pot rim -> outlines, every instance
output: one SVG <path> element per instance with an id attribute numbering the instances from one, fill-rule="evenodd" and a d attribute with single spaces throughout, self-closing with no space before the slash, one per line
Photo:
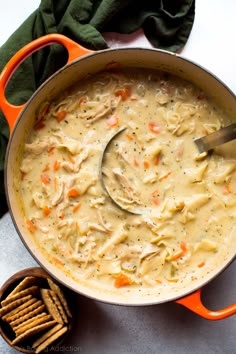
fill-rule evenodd
<path id="1" fill-rule="evenodd" d="M 160 49 L 136 47 L 110 48 L 88 54 L 79 58 L 75 59 L 61 68 L 44 81 L 37 89 L 25 104 L 18 117 L 11 134 L 7 147 L 4 170 L 7 171 L 8 161 L 12 142 L 14 139 L 19 123 L 24 115 L 25 112 L 37 95 L 40 95 L 41 90 L 56 77 L 70 67 L 76 65 L 80 62 L 86 60 L 90 57 L 102 55 L 105 53 L 114 52 L 127 51 L 129 52 L 140 51 L 159 52 L 169 56 L 175 57 L 179 60 L 190 63 L 191 65 L 195 66 L 218 81 L 218 82 L 231 96 L 236 97 L 233 91 L 220 79 L 217 76 L 207 69 L 193 61 L 181 55 Z M 197 284 L 189 290 L 185 291 L 180 295 L 174 295 L 168 300 L 163 299 L 163 300 L 150 301 L 144 300 L 140 297 L 138 302 L 131 303 L 121 302 L 113 300 L 111 295 L 110 300 L 108 300 L 96 295 L 87 294 L 83 291 L 79 289 L 75 289 L 73 286 L 66 283 L 48 269 L 34 252 L 30 248 L 21 232 L 13 212 L 10 200 L 8 185 L 8 180 L 7 173 L 4 174 L 4 179 L 7 201 L 12 220 L 17 232 L 26 248 L 33 257 L 42 268 L 58 281 L 70 289 L 80 294 L 92 299 L 106 303 L 117 305 L 134 306 L 154 305 L 177 300 L 182 298 L 194 292 L 207 284 L 214 279 L 230 265 L 236 259 L 236 254 L 230 257 L 222 267 L 208 279 L 202 281 L 200 286 Z"/>

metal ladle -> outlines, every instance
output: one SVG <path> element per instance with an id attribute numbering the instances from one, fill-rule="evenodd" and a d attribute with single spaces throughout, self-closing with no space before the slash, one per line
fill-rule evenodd
<path id="1" fill-rule="evenodd" d="M 234 123 L 230 125 L 219 130 L 208 135 L 194 140 L 194 142 L 196 145 L 200 153 L 206 152 L 213 149 L 214 148 L 225 143 L 233 140 L 236 139 L 236 123 Z"/>
<path id="2" fill-rule="evenodd" d="M 104 158 L 107 150 L 114 139 L 128 128 L 125 127 L 123 127 L 117 131 L 108 141 L 105 146 L 102 153 L 100 165 L 100 172 L 99 170 L 101 184 L 104 190 L 115 205 L 122 210 L 132 214 L 139 215 L 143 214 L 148 212 L 150 210 L 147 208 L 139 209 L 134 208 L 130 209 L 128 206 L 127 208 L 121 204 L 114 198 L 113 197 L 106 185 L 104 181 L 104 175 L 103 168 Z"/>

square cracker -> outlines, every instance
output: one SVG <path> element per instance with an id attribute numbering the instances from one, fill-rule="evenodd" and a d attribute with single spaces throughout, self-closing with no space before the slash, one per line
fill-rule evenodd
<path id="1" fill-rule="evenodd" d="M 42 313 L 45 309 L 45 305 L 44 304 L 34 309 L 22 316 L 13 320 L 9 321 L 8 321 L 11 327 L 13 328 L 18 325 L 34 316 Z"/>
<path id="2" fill-rule="evenodd" d="M 62 291 L 58 285 L 50 278 L 47 278 L 48 283 L 50 288 L 57 294 L 66 312 L 69 318 L 70 317 L 71 319 L 72 315 L 68 306 L 67 301 Z"/>
<path id="3" fill-rule="evenodd" d="M 45 349 L 51 344 L 57 340 L 60 337 L 67 331 L 67 326 L 65 326 L 60 329 L 60 330 L 56 332 L 52 335 L 44 342 L 36 348 L 35 353 L 39 353 Z"/>
<path id="4" fill-rule="evenodd" d="M 24 333 L 23 333 L 15 338 L 12 342 L 12 345 L 14 345 L 42 331 L 56 324 L 56 322 L 55 320 L 51 320 L 49 321 L 31 328 Z"/>
<path id="5" fill-rule="evenodd" d="M 33 285 L 37 284 L 38 280 L 37 278 L 32 276 L 27 276 L 29 277 L 25 277 L 13 290 L 6 298 L 5 300 L 17 293 Z"/>
<path id="6" fill-rule="evenodd" d="M 18 308 L 26 303 L 31 299 L 32 299 L 32 295 L 27 295 L 8 304 L 4 306 L 0 309 L 0 317 L 4 317 L 4 315 L 11 312 L 16 308 Z"/>
<path id="7" fill-rule="evenodd" d="M 19 312 L 15 312 L 15 310 L 11 311 L 14 313 L 10 313 L 3 317 L 3 320 L 6 320 L 7 322 L 11 322 L 21 317 L 35 309 L 41 306 L 43 301 L 35 299 L 37 300 L 30 304 L 28 301 L 28 306 L 23 308 L 24 309 L 19 310 Z"/>
<path id="8" fill-rule="evenodd" d="M 45 304 L 48 311 L 51 315 L 57 322 L 63 324 L 64 322 L 62 317 L 56 305 L 52 299 L 51 295 L 50 294 L 50 290 L 48 289 L 40 289 L 41 294 L 44 304 Z"/>
<path id="9" fill-rule="evenodd" d="M 15 332 L 17 336 L 20 335 L 25 332 L 31 328 L 35 327 L 36 325 L 40 325 L 40 324 L 48 322 L 50 320 L 52 320 L 51 315 L 47 315 L 47 314 L 37 319 L 33 318 L 30 320 L 32 321 L 27 324 L 25 324 L 21 326 L 19 327 L 21 328 L 15 329 Z"/>
<path id="10" fill-rule="evenodd" d="M 50 292 L 50 296 L 51 294 L 52 299 L 57 307 L 60 313 L 62 318 L 63 318 L 64 323 L 68 323 L 68 320 L 67 315 L 64 309 L 58 296 L 53 290 L 49 290 Z"/>
<path id="11" fill-rule="evenodd" d="M 33 321 L 43 317 L 46 315 L 49 315 L 45 312 L 41 312 L 43 313 L 33 315 L 32 317 L 28 318 L 27 318 L 23 321 L 17 324 L 14 324 L 12 325 L 13 322 L 11 322 L 11 326 L 13 330 L 13 331 L 17 332 L 16 331 L 23 326 L 27 325 Z"/>
<path id="12" fill-rule="evenodd" d="M 35 348 L 37 347 L 42 343 L 49 337 L 62 328 L 64 326 L 61 324 L 57 324 L 49 330 L 43 334 L 33 342 L 32 347 Z"/>
<path id="13" fill-rule="evenodd" d="M 5 299 L 1 301 L 1 303 L 2 307 L 7 305 L 15 301 L 28 295 L 37 295 L 39 292 L 39 287 L 37 286 L 32 286 L 28 288 L 18 292 L 17 293 L 12 295 L 13 296 L 9 296 Z"/>

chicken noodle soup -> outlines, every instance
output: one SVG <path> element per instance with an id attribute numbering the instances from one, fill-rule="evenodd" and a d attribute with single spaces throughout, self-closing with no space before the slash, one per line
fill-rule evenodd
<path id="1" fill-rule="evenodd" d="M 21 166 L 22 179 L 20 187 L 24 208 L 25 222 L 35 240 L 50 261 L 66 273 L 87 284 L 109 289 L 124 288 L 167 288 L 192 283 L 216 265 L 227 248 L 231 238 L 235 237 L 236 196 L 236 141 L 225 144 L 211 153 L 199 155 L 193 140 L 206 134 L 216 131 L 230 122 L 201 90 L 189 83 L 169 74 L 147 69 L 128 68 L 98 73 L 78 83 L 52 102 L 45 102 L 38 112 L 33 129 L 24 148 L 24 154 Z M 117 206 L 108 195 L 101 180 L 102 174 L 104 183 L 111 196 L 121 207 Z M 102 155 L 106 144 L 116 135 L 107 148 L 101 165 Z M 136 209 L 143 210 L 139 215 L 131 212 Z M 122 128 L 126 128 L 119 134 L 115 134 Z"/>

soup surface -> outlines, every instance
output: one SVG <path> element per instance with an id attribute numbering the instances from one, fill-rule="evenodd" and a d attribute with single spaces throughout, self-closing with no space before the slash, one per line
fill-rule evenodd
<path id="1" fill-rule="evenodd" d="M 20 188 L 24 209 L 26 225 L 50 262 L 81 282 L 109 289 L 130 288 L 166 289 L 194 282 L 220 262 L 236 232 L 235 222 L 236 212 L 236 142 L 228 143 L 207 154 L 199 154 L 193 140 L 231 123 L 201 90 L 189 83 L 166 73 L 145 69 L 131 68 L 102 72 L 87 78 L 65 92 L 53 102 L 46 102 L 40 109 L 33 129 L 24 148 L 24 154 L 21 166 L 22 178 Z"/>

